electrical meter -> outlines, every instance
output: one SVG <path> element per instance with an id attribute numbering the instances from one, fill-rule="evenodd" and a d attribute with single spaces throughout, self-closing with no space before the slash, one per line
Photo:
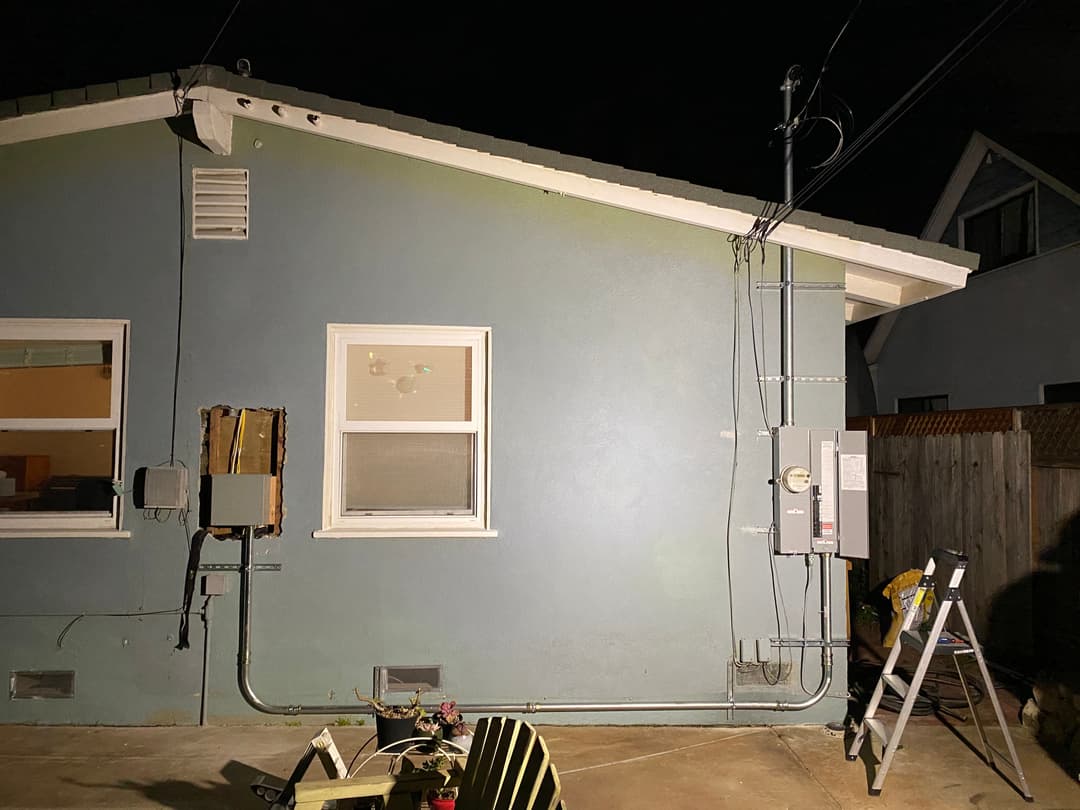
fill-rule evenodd
<path id="1" fill-rule="evenodd" d="M 861 431 L 843 431 L 783 426 L 774 430 L 773 460 L 774 508 L 774 551 L 781 554 L 831 553 L 847 557 L 868 557 L 868 481 L 866 433 Z"/>
<path id="2" fill-rule="evenodd" d="M 780 475 L 780 484 L 790 493 L 797 494 L 805 492 L 811 485 L 811 474 L 809 470 L 804 467 L 795 465 L 784 468 Z"/>

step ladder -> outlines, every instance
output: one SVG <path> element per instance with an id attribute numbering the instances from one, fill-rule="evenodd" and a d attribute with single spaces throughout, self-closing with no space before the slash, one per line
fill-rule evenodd
<path id="1" fill-rule="evenodd" d="M 903 625 L 886 663 L 847 755 L 849 761 L 855 761 L 868 736 L 876 737 L 883 746 L 882 758 L 870 791 L 871 796 L 879 795 L 917 698 L 931 661 L 936 656 L 951 656 L 983 747 L 987 764 L 996 771 L 998 761 L 1011 763 L 1016 775 L 1020 792 L 1028 802 L 1035 801 L 1028 786 L 979 644 L 959 590 L 969 559 L 961 552 L 939 549 L 932 553 L 910 606 L 905 613 Z M 990 745 L 961 665 L 961 656 L 974 656 L 1008 750 L 1007 756 Z M 939 566 L 951 566 L 952 572 L 929 633 L 912 627 L 928 593 L 934 590 L 934 575 Z M 904 700 L 894 729 L 890 730 L 877 713 L 886 687 Z M 921 654 L 911 682 L 907 683 L 895 670 L 901 651 L 906 645 L 920 650 Z M 967 636 L 966 640 L 945 630 L 946 621 L 954 604 L 959 611 Z"/>

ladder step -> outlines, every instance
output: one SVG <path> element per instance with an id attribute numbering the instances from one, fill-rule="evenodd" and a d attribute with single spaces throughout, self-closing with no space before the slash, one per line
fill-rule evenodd
<path id="1" fill-rule="evenodd" d="M 864 718 L 863 722 L 872 733 L 875 736 L 881 741 L 883 747 L 887 747 L 890 734 L 884 722 L 875 718 Z"/>
<path id="2" fill-rule="evenodd" d="M 905 680 L 897 674 L 893 673 L 881 675 L 883 681 L 899 696 L 905 698 L 909 690 L 909 686 Z"/>
<path id="3" fill-rule="evenodd" d="M 933 651 L 933 655 L 953 655 L 970 653 L 974 650 L 968 642 L 946 630 L 941 632 Z M 925 631 L 907 630 L 902 633 L 902 641 L 913 646 L 917 650 L 922 651 L 927 647 L 929 634 Z"/>

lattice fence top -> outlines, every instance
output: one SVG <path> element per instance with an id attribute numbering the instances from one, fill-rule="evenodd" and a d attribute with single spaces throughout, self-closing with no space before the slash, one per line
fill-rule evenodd
<path id="1" fill-rule="evenodd" d="M 1043 405 L 1008 408 L 979 409 L 858 417 L 848 420 L 848 429 L 866 430 L 871 437 L 899 436 L 919 436 L 998 432 L 1025 430 L 1031 433 L 1032 463 L 1046 465 L 1080 466 L 1080 404 Z"/>
<path id="2" fill-rule="evenodd" d="M 1048 465 L 1080 466 L 1080 405 L 1069 404 L 1053 406 L 1037 406 L 1020 408 L 1022 429 L 1031 433 L 1032 462 Z"/>

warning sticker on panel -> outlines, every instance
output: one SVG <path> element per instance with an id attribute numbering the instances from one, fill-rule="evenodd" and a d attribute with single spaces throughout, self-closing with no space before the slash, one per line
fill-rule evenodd
<path id="1" fill-rule="evenodd" d="M 840 454 L 840 469 L 841 489 L 851 491 L 867 491 L 867 456 L 863 454 Z"/>

